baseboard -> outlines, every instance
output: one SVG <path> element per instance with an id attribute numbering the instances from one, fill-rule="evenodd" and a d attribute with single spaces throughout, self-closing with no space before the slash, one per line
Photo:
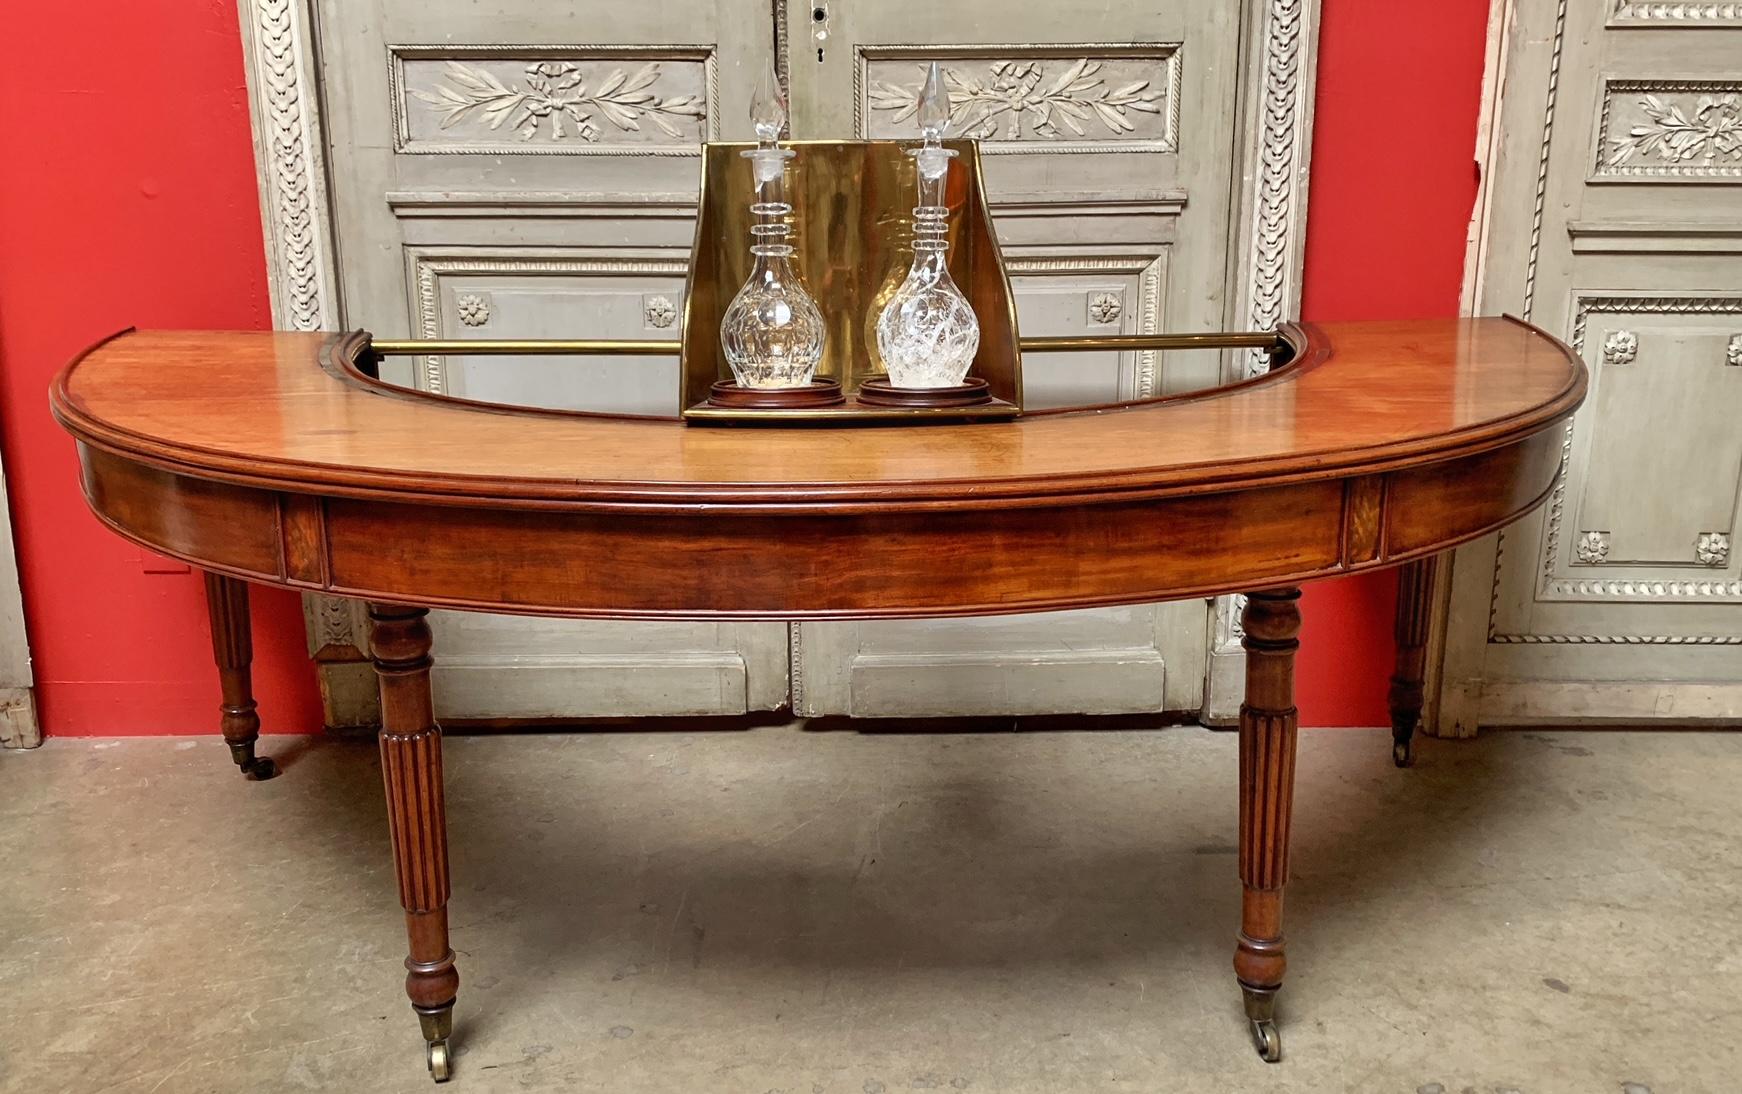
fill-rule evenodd
<path id="1" fill-rule="evenodd" d="M 0 747 L 21 749 L 38 747 L 42 739 L 35 706 L 33 689 L 28 687 L 0 688 Z"/>
<path id="2" fill-rule="evenodd" d="M 1476 714 L 1481 725 L 1612 724 L 1732 724 L 1742 726 L 1742 683 L 1717 682 L 1599 681 L 1562 682 L 1493 680 L 1482 683 Z"/>

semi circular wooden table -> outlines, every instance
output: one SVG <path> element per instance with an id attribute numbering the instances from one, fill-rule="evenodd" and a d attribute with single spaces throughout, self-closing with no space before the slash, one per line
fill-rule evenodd
<path id="1" fill-rule="evenodd" d="M 1304 352 L 1263 378 L 1200 394 L 985 423 L 862 428 L 704 427 L 657 419 L 493 407 L 407 392 L 370 379 L 350 361 L 362 340 L 316 334 L 129 332 L 92 347 L 55 380 L 52 409 L 79 444 L 84 491 L 94 513 L 122 536 L 211 572 L 215 620 L 245 580 L 368 600 L 383 716 L 380 743 L 394 857 L 409 937 L 407 989 L 441 1079 L 459 981 L 447 933 L 448 874 L 440 734 L 432 714 L 428 606 L 596 619 L 788 619 L 925 617 L 1077 608 L 1245 592 L 1246 694 L 1239 721 L 1239 876 L 1244 893 L 1234 966 L 1260 1054 L 1280 1055 L 1272 1008 L 1285 968 L 1281 922 L 1297 728 L 1292 681 L 1301 581 L 1402 564 L 1500 527 L 1538 505 L 1552 489 L 1562 458 L 1564 423 L 1585 395 L 1586 369 L 1560 342 L 1516 320 L 1476 320 L 1307 326 Z M 254 763 L 244 617 L 218 634 L 221 664 L 228 643 L 226 730 L 239 762 Z"/>

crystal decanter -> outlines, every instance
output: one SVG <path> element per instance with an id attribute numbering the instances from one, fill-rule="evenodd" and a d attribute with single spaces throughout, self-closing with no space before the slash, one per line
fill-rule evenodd
<path id="1" fill-rule="evenodd" d="M 979 344 L 979 325 L 974 311 L 952 279 L 946 264 L 948 213 L 944 198 L 945 182 L 954 151 L 941 147 L 941 138 L 950 116 L 950 104 L 938 63 L 930 65 L 916 114 L 922 133 L 922 147 L 909 153 L 916 159 L 918 202 L 914 215 L 913 263 L 904 281 L 879 314 L 875 338 L 892 388 L 918 390 L 958 387 L 964 382 Z"/>
<path id="2" fill-rule="evenodd" d="M 825 346 L 824 317 L 789 262 L 794 249 L 787 241 L 791 205 L 784 201 L 785 161 L 795 153 L 779 147 L 778 139 L 787 119 L 785 101 L 770 69 L 764 75 L 751 102 L 751 118 L 760 146 L 741 154 L 750 159 L 756 183 L 756 201 L 750 206 L 756 222 L 751 226 L 753 266 L 748 277 L 724 313 L 721 324 L 721 345 L 738 386 L 753 389 L 803 388 L 811 383 Z"/>

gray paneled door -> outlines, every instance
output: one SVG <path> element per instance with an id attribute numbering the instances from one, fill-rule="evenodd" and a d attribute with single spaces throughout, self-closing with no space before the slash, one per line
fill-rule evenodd
<path id="1" fill-rule="evenodd" d="M 942 61 L 954 85 L 958 129 L 980 138 L 1025 332 L 1051 333 L 1212 329 L 1280 320 L 1296 295 L 1314 19 L 1311 0 L 1160 0 L 1117 6 L 1069 0 L 1038 8 L 965 0 L 954 5 L 736 0 L 596 3 L 243 0 L 277 316 L 284 326 L 364 326 L 380 334 L 451 338 L 674 335 L 681 310 L 701 141 L 746 137 L 748 97 L 762 68 L 777 63 L 790 88 L 794 137 L 909 136 L 903 115 L 928 60 Z M 1201 600 L 1127 609 L 953 622 L 846 625 L 596 623 L 437 613 L 437 706 L 448 719 L 733 712 L 778 707 L 867 715 L 1198 710 L 1215 629 L 1210 604 Z M 401 380 L 425 389 L 524 404 L 664 412 L 676 411 L 675 360 L 496 358 L 471 355 L 397 361 Z M 1205 386 L 1253 366 L 1245 356 L 1112 354 L 1025 360 L 1029 400 L 1054 406 Z M 333 602 L 311 612 L 318 654 L 337 662 L 355 655 L 356 621 Z M 344 722 L 342 668 L 328 666 L 329 714 Z"/>
<path id="2" fill-rule="evenodd" d="M 317 6 L 333 212 L 346 324 L 392 334 L 442 338 L 563 337 L 670 338 L 681 312 L 702 140 L 743 138 L 754 76 L 773 61 L 773 19 L 765 0 L 648 0 L 634 4 L 351 0 Z M 788 646 L 784 624 L 598 622 L 542 620 L 443 611 L 431 615 L 439 659 L 433 682 L 439 714 L 450 719 L 738 713 L 781 706 L 787 698 Z M 403 362 L 399 379 L 423 389 L 531 405 L 662 413 L 676 412 L 676 358 L 528 359 L 466 355 Z"/>
<path id="3" fill-rule="evenodd" d="M 788 35 L 786 57 L 798 136 L 912 137 L 912 108 L 928 63 L 940 62 L 952 93 L 952 128 L 980 138 L 991 201 L 1012 277 L 1022 331 L 1034 334 L 1218 329 L 1226 319 L 1237 162 L 1229 135 L 1237 129 L 1241 6 L 1216 0 L 1115 5 L 1078 2 L 992 6 L 891 0 L 827 5 L 821 22 L 808 4 L 790 10 L 809 16 L 807 32 Z M 875 716 L 1196 710 L 1202 705 L 1210 618 L 1202 599 L 1160 605 L 967 620 L 797 625 L 792 690 L 800 713 Z M 1031 355 L 1024 360 L 1026 398 L 1039 406 L 1086 403 L 1214 385 L 1224 364 L 1217 355 Z"/>
<path id="4" fill-rule="evenodd" d="M 1485 244 L 1475 296 L 1478 311 L 1521 313 L 1567 340 L 1592 370 L 1591 396 L 1564 440 L 1564 479 L 1538 514 L 1456 555 L 1439 718 L 1443 731 L 1467 733 L 1483 722 L 1742 719 L 1742 556 L 1735 550 L 1742 491 L 1742 11 L 1736 4 L 1519 0 L 1510 12 Z"/>

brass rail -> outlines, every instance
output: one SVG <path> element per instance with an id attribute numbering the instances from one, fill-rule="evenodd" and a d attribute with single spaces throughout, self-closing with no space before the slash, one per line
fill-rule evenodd
<path id="1" fill-rule="evenodd" d="M 1277 332 L 1255 331 L 1251 332 L 1214 332 L 1080 335 L 1049 337 L 1021 337 L 1018 344 L 1023 352 L 1081 352 L 1112 349 L 1118 350 L 1240 348 L 1275 349 L 1282 343 Z"/>
<path id="2" fill-rule="evenodd" d="M 380 356 L 463 354 L 522 355 L 678 355 L 682 344 L 674 340 L 631 340 L 607 339 L 389 340 L 373 340 L 369 347 Z M 1236 348 L 1277 349 L 1282 341 L 1276 332 L 1254 331 L 1250 332 L 1211 332 L 1086 335 L 1050 337 L 1023 337 L 1018 342 L 1024 352 L 1084 352 L 1100 350 L 1146 350 Z"/>
<path id="3" fill-rule="evenodd" d="M 412 340 L 371 340 L 370 347 L 375 354 L 386 356 L 430 354 L 550 355 L 678 355 L 682 343 L 672 340 L 567 339 L 541 340 Z"/>

